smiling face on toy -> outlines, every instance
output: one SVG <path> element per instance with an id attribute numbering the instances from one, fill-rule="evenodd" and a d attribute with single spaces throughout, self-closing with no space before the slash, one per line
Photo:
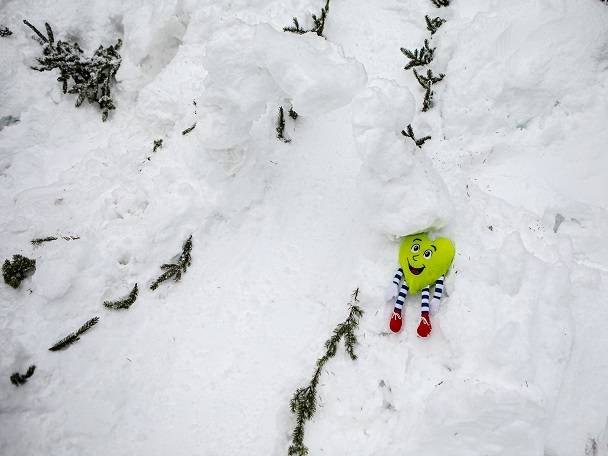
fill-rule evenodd
<path id="1" fill-rule="evenodd" d="M 416 293 L 427 285 L 431 285 L 440 277 L 446 273 L 453 259 L 455 251 L 452 242 L 446 238 L 429 239 L 426 233 L 419 233 L 404 238 L 401 244 L 399 254 L 399 261 L 404 273 L 405 280 L 412 293 Z"/>

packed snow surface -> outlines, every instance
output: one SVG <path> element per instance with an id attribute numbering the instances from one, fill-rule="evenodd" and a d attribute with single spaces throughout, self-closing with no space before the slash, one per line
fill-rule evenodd
<path id="1" fill-rule="evenodd" d="M 92 2 L 9 0 L 0 2 L 0 23 L 14 32 L 0 43 L 0 261 L 18 253 L 36 259 L 37 271 L 17 289 L 0 284 L 0 455 L 286 455 L 295 422 L 288 405 L 294 391 L 308 382 L 333 328 L 347 316 L 350 293 L 358 286 L 364 315 L 359 326 L 356 362 L 340 350 L 321 376 L 318 411 L 307 425 L 305 440 L 311 455 L 412 456 L 608 456 L 608 241 L 608 5 L 598 0 L 452 0 L 448 8 L 436 8 L 428 0 L 332 0 L 323 37 L 282 32 L 295 15 L 309 29 L 324 0 L 260 1 L 161 0 Z M 416 338 L 420 296 L 407 298 L 404 331 L 394 335 L 387 330 L 392 307 L 382 299 L 396 269 L 400 236 L 429 229 L 454 241 L 457 251 L 430 339 Z M 113 93 L 117 107 L 105 124 L 93 104 L 74 108 L 75 96 L 62 93 L 55 73 L 30 70 L 41 49 L 22 19 L 42 28 L 48 20 L 58 39 L 78 41 L 87 55 L 122 38 L 122 63 Z M 423 93 L 399 48 L 418 49 L 428 37 L 424 15 L 447 19 L 429 43 L 436 48 L 432 69 L 447 76 L 434 86 L 434 107 L 421 113 Z M 150 284 L 193 234 L 192 265 L 180 281 L 149 290 Z M 47 348 L 95 315 L 101 321 L 66 351 L 50 352 Z M 126 296 L 136 282 L 141 296 L 128 311 L 110 311 L 101 303 Z M 278 106 L 298 111 L 297 120 L 286 117 L 285 143 L 275 138 Z M 15 388 L 8 378 L 34 364 L 38 367 L 26 384 Z M 420 149 L 400 132 L 410 123 L 418 137 L 433 136 Z M 30 240 L 51 235 L 80 237 L 32 246 Z M 164 139 L 161 149 L 151 151 L 156 139 Z"/>

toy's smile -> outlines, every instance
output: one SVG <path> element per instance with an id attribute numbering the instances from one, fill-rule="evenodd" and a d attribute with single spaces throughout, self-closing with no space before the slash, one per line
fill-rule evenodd
<path id="1" fill-rule="evenodd" d="M 415 275 L 418 275 L 422 273 L 425 268 L 425 266 L 424 266 L 420 268 L 413 267 L 408 260 L 408 264 L 410 272 Z"/>

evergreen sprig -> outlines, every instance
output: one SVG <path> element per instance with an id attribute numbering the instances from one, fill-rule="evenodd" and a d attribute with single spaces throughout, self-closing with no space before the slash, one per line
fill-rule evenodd
<path id="1" fill-rule="evenodd" d="M 0 37 L 7 37 L 13 34 L 13 33 L 8 27 L 4 26 L 0 26 Z"/>
<path id="2" fill-rule="evenodd" d="M 284 110 L 282 106 L 278 110 L 277 124 L 276 128 L 277 138 L 286 143 L 292 142 L 291 141 L 291 139 L 286 138 L 284 135 L 285 123 Z"/>
<path id="3" fill-rule="evenodd" d="M 27 381 L 34 373 L 36 366 L 32 365 L 28 368 L 27 373 L 23 375 L 18 372 L 13 373 L 10 377 L 10 380 L 13 385 L 18 386 L 24 385 Z"/>
<path id="4" fill-rule="evenodd" d="M 323 36 L 325 24 L 329 10 L 330 0 L 326 0 L 326 2 L 324 6 L 321 10 L 318 16 L 314 14 L 312 14 L 313 27 L 309 30 L 307 30 L 301 27 L 296 17 L 293 17 L 293 26 L 287 26 L 283 28 L 283 31 L 288 32 L 299 34 L 304 34 L 310 32 L 314 32 L 319 36 Z"/>
<path id="5" fill-rule="evenodd" d="M 110 309 L 116 310 L 127 309 L 136 301 L 138 294 L 138 287 L 137 282 L 130 293 L 125 297 L 119 300 L 115 301 L 104 301 L 104 306 Z"/>
<path id="6" fill-rule="evenodd" d="M 325 6 L 321 10 L 319 18 L 313 14 L 312 17 L 314 25 L 310 32 L 315 32 L 319 36 L 324 36 L 323 34 L 326 20 L 329 9 L 330 0 L 326 0 Z"/>
<path id="7" fill-rule="evenodd" d="M 411 124 L 407 124 L 409 125 L 405 128 L 407 129 L 401 131 L 402 135 L 411 138 L 418 147 L 421 148 L 424 143 L 428 140 L 431 139 L 431 136 L 426 136 L 416 140 Z"/>
<path id="8" fill-rule="evenodd" d="M 155 153 L 158 149 L 162 148 L 163 144 L 163 140 L 162 138 L 160 139 L 154 140 L 153 145 L 153 153 Z"/>
<path id="9" fill-rule="evenodd" d="M 293 108 L 294 107 L 290 107 L 288 113 L 289 117 L 295 120 L 297 119 L 299 115 L 298 114 Z"/>
<path id="10" fill-rule="evenodd" d="M 307 30 L 301 28 L 299 24 L 298 19 L 295 17 L 292 18 L 294 26 L 287 26 L 283 28 L 283 31 L 288 32 L 299 34 L 303 34 L 307 32 Z"/>
<path id="11" fill-rule="evenodd" d="M 431 1 L 437 8 L 446 7 L 450 5 L 450 0 L 431 0 Z"/>
<path id="12" fill-rule="evenodd" d="M 163 282 L 172 278 L 176 282 L 181 281 L 182 274 L 186 272 L 191 263 L 192 237 L 191 234 L 184 244 L 179 258 L 176 263 L 171 263 L 163 264 L 160 268 L 166 272 L 161 275 L 151 284 L 150 289 L 155 290 Z"/>
<path id="13" fill-rule="evenodd" d="M 7 259 L 3 264 L 2 269 L 3 276 L 5 283 L 14 288 L 18 288 L 23 280 L 35 272 L 36 268 L 36 260 L 30 259 L 18 254 L 13 256 L 11 261 Z"/>
<path id="14" fill-rule="evenodd" d="M 290 402 L 290 409 L 296 417 L 296 425 L 292 434 L 292 442 L 288 450 L 288 456 L 304 456 L 308 454 L 308 449 L 304 444 L 305 422 L 311 419 L 316 412 L 317 400 L 317 386 L 323 369 L 328 360 L 335 356 L 340 341 L 344 339 L 346 351 L 352 360 L 358 359 L 353 349 L 358 342 L 354 332 L 358 326 L 359 320 L 363 313 L 362 309 L 358 305 L 358 288 L 352 294 L 349 314 L 346 320 L 338 325 L 334 330 L 332 336 L 325 343 L 326 353 L 316 361 L 316 369 L 312 378 L 307 386 L 297 389 Z"/>
<path id="15" fill-rule="evenodd" d="M 182 131 L 182 135 L 186 135 L 193 131 L 197 125 L 196 122 L 191 126 Z"/>
<path id="16" fill-rule="evenodd" d="M 71 333 L 67 336 L 59 341 L 49 348 L 50 351 L 56 351 L 63 350 L 77 341 L 81 339 L 78 337 L 87 331 L 99 321 L 99 317 L 94 317 L 81 326 L 76 332 Z"/>
<path id="17" fill-rule="evenodd" d="M 442 81 L 446 74 L 441 73 L 438 75 L 434 75 L 431 69 L 427 70 L 426 76 L 420 74 L 414 69 L 413 71 L 416 78 L 419 83 L 425 90 L 425 94 L 422 111 L 427 112 L 432 106 L 432 100 L 434 93 L 431 87 L 438 82 Z"/>
<path id="18" fill-rule="evenodd" d="M 60 73 L 58 81 L 62 83 L 63 93 L 77 94 L 75 106 L 79 107 L 86 100 L 90 103 L 97 103 L 102 113 L 102 120 L 106 121 L 110 111 L 116 109 L 111 94 L 111 86 L 115 81 L 115 76 L 121 64 L 121 57 L 118 52 L 123 42 L 119 38 L 115 44 L 105 48 L 100 45 L 91 58 L 83 57 L 84 52 L 76 42 L 72 43 L 61 41 L 55 42 L 51 26 L 47 22 L 45 25 L 47 36 L 43 35 L 39 30 L 26 20 L 24 20 L 25 25 L 32 29 L 37 36 L 37 40 L 43 48 L 43 56 L 36 59 L 39 66 L 34 66 L 30 68 L 40 72 L 58 69 Z"/>
<path id="19" fill-rule="evenodd" d="M 431 48 L 429 45 L 429 41 L 425 38 L 423 47 L 419 49 L 415 49 L 412 51 L 404 48 L 400 48 L 401 52 L 410 59 L 410 60 L 404 68 L 406 70 L 407 70 L 416 66 L 423 66 L 431 63 L 434 57 L 434 52 L 436 48 Z"/>
<path id="20" fill-rule="evenodd" d="M 59 239 L 58 237 L 52 236 L 47 236 L 49 237 L 40 238 L 36 238 L 30 241 L 34 246 L 38 246 L 42 244 L 42 243 L 51 242 Z M 77 236 L 61 236 L 61 239 L 68 241 L 73 240 L 77 240 L 81 238 Z"/>
<path id="21" fill-rule="evenodd" d="M 440 28 L 442 24 L 446 22 L 446 20 L 442 18 L 438 17 L 432 18 L 432 19 L 427 15 L 425 15 L 425 19 L 427 27 L 427 31 L 428 29 L 432 35 L 434 35 L 436 31 Z"/>

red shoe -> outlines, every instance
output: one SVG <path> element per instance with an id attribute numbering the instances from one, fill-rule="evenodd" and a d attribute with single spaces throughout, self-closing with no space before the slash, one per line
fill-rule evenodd
<path id="1" fill-rule="evenodd" d="M 417 335 L 424 338 L 431 334 L 432 328 L 431 323 L 429 315 L 429 312 L 422 312 L 421 315 L 421 320 L 417 329 Z"/>
<path id="2" fill-rule="evenodd" d="M 397 333 L 399 332 L 402 326 L 403 321 L 402 316 L 400 311 L 394 310 L 389 323 L 389 326 L 392 332 Z"/>

